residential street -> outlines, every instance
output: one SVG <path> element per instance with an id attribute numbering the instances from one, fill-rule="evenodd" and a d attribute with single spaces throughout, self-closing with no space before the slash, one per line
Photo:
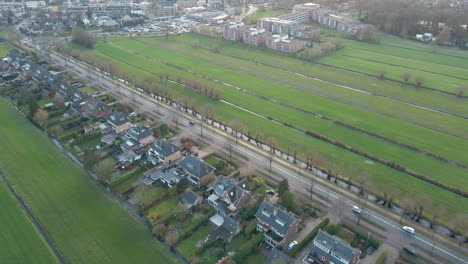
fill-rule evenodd
<path id="1" fill-rule="evenodd" d="M 57 63 L 85 79 L 89 80 L 95 84 L 99 84 L 106 91 L 121 99 L 128 100 L 139 106 L 140 110 L 148 113 L 165 122 L 171 122 L 175 111 L 178 116 L 179 129 L 183 134 L 192 135 L 195 139 L 200 133 L 199 120 L 191 114 L 176 110 L 165 103 L 159 102 L 155 99 L 134 90 L 122 83 L 115 81 L 95 70 L 89 70 L 84 66 L 76 62 L 68 61 L 67 66 L 62 56 L 52 53 L 50 57 Z M 279 177 L 288 179 L 292 191 L 309 195 L 311 182 L 310 178 L 314 178 L 314 192 L 321 196 L 329 199 L 328 204 L 333 204 L 337 199 L 345 204 L 344 216 L 351 219 L 356 217 L 350 208 L 356 203 L 348 197 L 355 198 L 355 195 L 343 189 L 339 189 L 345 196 L 334 191 L 338 187 L 320 177 L 315 176 L 310 172 L 304 172 L 307 178 L 297 173 L 297 166 L 276 157 L 271 168 L 277 175 L 272 174 L 272 178 Z M 381 234 L 387 237 L 386 243 L 399 249 L 412 244 L 431 252 L 432 242 L 430 235 L 424 235 L 419 227 L 416 227 L 416 235 L 409 235 L 401 229 L 402 225 L 386 216 L 391 214 L 393 218 L 399 218 L 395 213 L 386 210 L 385 215 L 381 213 L 382 209 L 379 205 L 369 202 L 368 207 L 361 213 L 366 217 L 385 228 L 385 231 L 380 230 Z M 266 151 L 245 140 L 240 140 L 238 144 L 234 144 L 233 151 L 249 159 L 255 168 L 259 170 L 264 170 L 269 166 L 268 155 Z M 202 137 L 221 149 L 226 145 L 226 135 L 229 131 L 213 128 L 221 126 L 215 122 L 214 127 L 206 125 Z M 437 242 L 434 248 L 434 253 L 446 259 L 450 263 L 468 263 L 467 257 Z M 196 126 L 192 127 L 188 125 L 189 120 L 196 120 Z M 333 217 L 337 217 L 335 210 L 329 210 Z M 405 220 L 404 225 L 416 225 Z M 454 243 L 441 236 L 436 236 L 441 239 Z"/>

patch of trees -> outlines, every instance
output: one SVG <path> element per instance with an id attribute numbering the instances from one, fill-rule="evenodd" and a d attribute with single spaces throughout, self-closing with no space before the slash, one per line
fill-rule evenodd
<path id="1" fill-rule="evenodd" d="M 468 9 L 464 8 L 458 8 L 451 6 L 452 1 L 437 1 L 415 0 L 410 1 L 402 0 L 357 0 L 355 6 L 358 12 L 360 19 L 367 23 L 373 24 L 382 31 L 401 36 L 414 36 L 426 32 L 430 32 L 436 35 L 440 35 L 439 43 L 443 44 L 450 39 L 450 35 L 456 39 L 456 45 L 463 46 L 468 40 L 468 29 L 461 26 L 468 24 Z M 440 28 L 440 25 L 445 25 L 445 29 Z"/>
<path id="2" fill-rule="evenodd" d="M 144 19 L 140 18 L 136 19 L 135 19 L 127 21 L 123 21 L 122 24 L 123 27 L 129 27 L 141 24 L 145 22 Z"/>
<path id="3" fill-rule="evenodd" d="M 335 38 L 335 39 L 325 42 L 316 44 L 311 48 L 307 48 L 295 54 L 295 57 L 302 60 L 307 60 L 309 61 L 325 55 L 334 51 L 341 49 L 345 47 L 343 41 L 339 38 Z"/>
<path id="4" fill-rule="evenodd" d="M 72 42 L 73 42 L 83 47 L 92 49 L 95 45 L 96 41 L 94 35 L 85 31 L 83 28 L 77 26 L 73 28 L 72 33 Z"/>
<path id="5" fill-rule="evenodd" d="M 202 94 L 211 98 L 215 100 L 219 100 L 221 96 L 221 88 L 212 85 L 207 83 L 204 83 L 196 79 L 190 77 L 186 78 L 179 75 L 175 77 L 178 84 L 183 84 L 187 88 L 191 89 L 196 92 Z"/>

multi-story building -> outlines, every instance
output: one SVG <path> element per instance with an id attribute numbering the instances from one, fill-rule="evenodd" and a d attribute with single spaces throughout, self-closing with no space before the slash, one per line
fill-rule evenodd
<path id="1" fill-rule="evenodd" d="M 227 25 L 224 26 L 223 33 L 224 39 L 228 40 L 237 41 L 242 40 L 244 32 L 249 29 L 249 27 L 245 25 L 243 24 L 245 23 L 234 23 L 232 22 Z"/>
<path id="2" fill-rule="evenodd" d="M 252 27 L 250 28 L 244 32 L 243 37 L 243 42 L 246 44 L 250 45 L 259 46 L 265 44 L 266 38 L 272 36 L 272 33 L 267 31 L 263 28 L 256 28 Z"/>
<path id="3" fill-rule="evenodd" d="M 289 53 L 294 53 L 299 51 L 305 48 L 307 44 L 307 42 L 306 41 L 289 38 L 288 35 L 271 35 L 273 36 L 267 38 L 266 40 L 266 44 L 267 48 Z"/>
<path id="4" fill-rule="evenodd" d="M 274 34 L 282 34 L 289 35 L 296 31 L 297 28 L 300 22 L 279 18 L 281 17 L 266 17 L 268 18 L 264 18 L 257 20 L 257 28 L 262 29 L 260 28 L 264 29 L 268 32 L 270 32 Z"/>
<path id="5" fill-rule="evenodd" d="M 293 235 L 298 231 L 298 226 L 301 221 L 301 219 L 296 215 L 279 206 L 270 203 L 264 200 L 259 207 L 255 215 L 257 222 L 257 230 L 265 234 L 265 242 L 275 248 L 285 244 L 292 239 Z"/>
<path id="6" fill-rule="evenodd" d="M 224 176 L 220 176 L 219 180 L 218 180 L 213 187 L 213 194 L 209 195 L 208 201 L 211 206 L 216 209 L 217 213 L 223 217 L 231 217 L 236 218 L 238 215 L 245 207 L 252 197 L 250 193 L 250 188 L 247 179 L 241 180 L 240 182 L 236 183 Z"/>
<path id="7" fill-rule="evenodd" d="M 319 231 L 314 240 L 310 243 L 309 248 L 309 252 L 306 258 L 311 258 L 318 263 L 323 264 L 337 263 L 350 264 L 357 264 L 360 258 L 361 252 L 359 249 L 352 248 L 349 243 L 335 236 L 332 236 L 322 231 Z"/>
<path id="8" fill-rule="evenodd" d="M 361 28 L 361 21 L 349 17 L 338 15 L 335 11 L 328 9 L 320 9 L 313 13 L 312 19 L 322 25 L 339 30 L 348 34 L 354 35 L 358 34 Z"/>
<path id="9" fill-rule="evenodd" d="M 305 3 L 303 4 L 299 4 L 294 6 L 293 8 L 293 12 L 304 12 L 308 13 L 309 17 L 309 20 L 311 20 L 313 15 L 316 11 L 320 9 L 320 4 L 310 3 Z"/>

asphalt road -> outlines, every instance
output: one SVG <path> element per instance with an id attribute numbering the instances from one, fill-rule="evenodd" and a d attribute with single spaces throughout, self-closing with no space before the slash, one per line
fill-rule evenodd
<path id="1" fill-rule="evenodd" d="M 90 71 L 84 66 L 79 63 L 68 61 L 67 66 L 62 56 L 52 53 L 51 58 L 57 63 L 80 76 L 96 84 L 99 83 L 103 89 L 119 98 L 132 101 L 138 105 L 143 112 L 154 113 L 160 111 L 159 115 L 165 117 L 166 119 L 172 117 L 174 112 L 178 114 L 179 129 L 188 134 L 192 134 L 198 136 L 200 132 L 198 120 L 192 115 L 178 111 L 164 103 L 159 102 L 160 107 L 157 106 L 157 100 L 139 92 L 117 81 L 111 79 L 95 70 Z M 387 239 L 386 242 L 393 246 L 400 248 L 410 245 L 415 245 L 428 251 L 431 251 L 433 244 L 431 238 L 418 233 L 417 226 L 415 235 L 409 235 L 401 229 L 401 225 L 378 212 L 383 209 L 369 201 L 368 208 L 361 213 L 372 221 L 384 227 L 386 231 L 382 232 Z M 308 195 L 312 181 L 296 173 L 297 167 L 281 159 L 276 158 L 272 166 L 273 171 L 288 180 L 292 190 L 304 193 Z M 268 167 L 269 163 L 266 152 L 253 145 L 243 140 L 239 140 L 239 144 L 234 144 L 233 149 L 237 152 L 249 159 L 249 162 L 253 163 L 256 168 L 260 169 Z M 327 187 L 314 183 L 314 192 L 324 197 L 328 197 L 331 205 L 337 199 L 345 203 L 344 212 L 347 217 L 351 218 L 355 217 L 350 208 L 356 203 L 332 190 L 337 187 L 319 177 L 315 177 L 315 182 L 319 181 L 326 185 Z M 434 253 L 448 261 L 447 263 L 468 263 L 467 257 L 443 245 L 436 244 L 433 250 Z M 211 129 L 204 129 L 204 139 L 208 138 L 211 142 L 219 147 L 226 145 L 226 138 L 225 131 L 221 129 L 216 129 L 212 127 Z M 198 124 L 195 127 L 187 126 L 190 120 L 194 121 Z M 334 210 L 329 210 L 329 214 L 334 214 Z M 305 172 L 306 174 L 313 175 L 309 172 Z M 334 217 L 337 217 L 336 211 Z"/>

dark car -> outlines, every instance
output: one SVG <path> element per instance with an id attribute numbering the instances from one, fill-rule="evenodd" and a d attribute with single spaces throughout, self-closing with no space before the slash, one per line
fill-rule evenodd
<path id="1" fill-rule="evenodd" d="M 404 247 L 403 250 L 407 253 L 413 256 L 416 256 L 416 251 L 413 249 L 408 247 Z"/>
<path id="2" fill-rule="evenodd" d="M 191 121 L 189 121 L 189 125 L 193 127 L 194 125 L 195 127 L 195 122 Z"/>
<path id="3" fill-rule="evenodd" d="M 371 255 L 375 250 L 376 249 L 372 246 L 370 246 L 366 249 L 366 253 L 369 255 Z"/>

